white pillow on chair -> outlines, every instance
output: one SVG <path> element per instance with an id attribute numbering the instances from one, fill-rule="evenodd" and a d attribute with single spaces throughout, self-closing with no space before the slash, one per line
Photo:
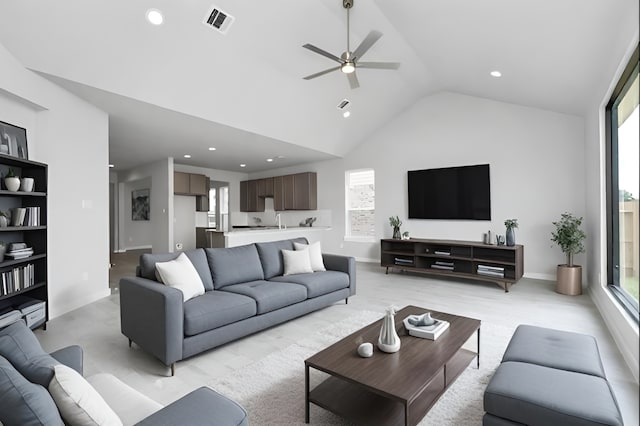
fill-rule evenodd
<path id="1" fill-rule="evenodd" d="M 284 269 L 284 275 L 288 275 L 308 273 L 312 273 L 314 272 L 311 266 L 309 255 L 309 249 L 303 250 L 282 250 Z"/>
<path id="2" fill-rule="evenodd" d="M 155 265 L 157 274 L 160 276 L 161 280 L 165 285 L 179 289 L 183 294 L 183 302 L 195 297 L 204 294 L 205 291 L 203 283 L 197 271 L 187 256 L 182 252 L 176 259 L 166 262 L 157 262 Z"/>
<path id="3" fill-rule="evenodd" d="M 322 271 L 326 271 L 323 261 L 321 248 L 320 241 L 318 241 L 309 245 L 295 242 L 293 243 L 295 250 L 302 250 L 309 249 L 309 256 L 312 269 L 315 272 Z"/>

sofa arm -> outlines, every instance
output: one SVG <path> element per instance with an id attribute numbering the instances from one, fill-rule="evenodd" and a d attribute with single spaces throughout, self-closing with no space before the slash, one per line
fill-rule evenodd
<path id="1" fill-rule="evenodd" d="M 169 287 L 145 278 L 135 277 L 126 277 L 121 279 L 119 283 L 120 303 L 121 332 L 138 345 L 161 360 L 165 365 L 170 366 L 175 362 L 182 359 L 182 353 L 184 331 L 183 322 L 183 296 L 181 291 L 175 288 Z"/>
<path id="2" fill-rule="evenodd" d="M 83 373 L 83 351 L 81 347 L 76 345 L 72 345 L 58 350 L 50 354 L 52 357 L 61 363 L 75 370 L 82 375 Z"/>
<path id="3" fill-rule="evenodd" d="M 349 274 L 350 290 L 350 295 L 355 295 L 356 291 L 356 266 L 355 257 L 332 254 L 323 254 L 323 262 L 327 270 L 339 271 Z"/>
<path id="4" fill-rule="evenodd" d="M 194 425 L 244 426 L 248 425 L 247 413 L 239 404 L 207 387 L 201 387 L 146 418 L 136 425 L 141 426 L 168 426 L 181 425 L 185 426 Z"/>

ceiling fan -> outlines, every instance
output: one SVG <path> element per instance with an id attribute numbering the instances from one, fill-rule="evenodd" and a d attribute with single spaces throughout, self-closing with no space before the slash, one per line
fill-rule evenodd
<path id="1" fill-rule="evenodd" d="M 343 0 L 343 6 L 347 12 L 347 49 L 338 57 L 330 53 L 311 44 L 306 43 L 303 47 L 339 63 L 339 65 L 304 77 L 306 81 L 329 73 L 335 71 L 340 70 L 347 76 L 351 90 L 359 87 L 359 83 L 355 72 L 356 68 L 379 69 L 399 69 L 400 63 L 394 62 L 360 62 L 361 58 L 383 34 L 378 31 L 372 30 L 355 50 L 351 51 L 349 41 L 349 11 L 353 4 L 353 0 Z"/>

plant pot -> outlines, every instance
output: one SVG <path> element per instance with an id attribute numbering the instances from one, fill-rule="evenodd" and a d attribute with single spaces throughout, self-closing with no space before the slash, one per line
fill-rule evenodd
<path id="1" fill-rule="evenodd" d="M 509 246 L 515 246 L 515 232 L 513 228 L 507 228 L 506 231 L 506 245 Z"/>
<path id="2" fill-rule="evenodd" d="M 400 227 L 394 227 L 393 230 L 393 239 L 401 239 Z"/>
<path id="3" fill-rule="evenodd" d="M 5 186 L 9 191 L 16 192 L 19 190 L 20 186 L 20 178 L 16 177 L 5 177 L 4 180 Z"/>
<path id="4" fill-rule="evenodd" d="M 579 265 L 570 266 L 565 264 L 563 265 L 558 265 L 557 270 L 557 277 L 556 292 L 565 295 L 578 295 L 582 294 L 582 267 Z"/>
<path id="5" fill-rule="evenodd" d="M 29 177 L 23 177 L 21 181 L 20 188 L 21 191 L 28 192 L 32 192 L 34 187 L 34 179 Z"/>

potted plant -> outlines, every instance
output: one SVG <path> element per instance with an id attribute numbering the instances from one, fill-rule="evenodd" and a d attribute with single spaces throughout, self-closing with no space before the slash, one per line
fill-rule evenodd
<path id="1" fill-rule="evenodd" d="M 557 284 L 556 291 L 561 294 L 578 295 L 582 292 L 582 267 L 573 263 L 573 255 L 585 252 L 584 242 L 586 235 L 580 227 L 583 219 L 582 217 L 577 217 L 570 213 L 563 213 L 560 220 L 556 222 L 552 222 L 556 229 L 552 234 L 551 241 L 556 242 L 566 256 L 566 264 L 558 265 L 557 270 Z"/>
<path id="2" fill-rule="evenodd" d="M 518 224 L 517 219 L 508 219 L 504 221 L 504 224 L 506 228 L 506 245 L 509 246 L 514 246 L 515 244 L 515 234 L 514 229 L 518 228 Z"/>
<path id="3" fill-rule="evenodd" d="M 19 190 L 20 184 L 20 178 L 16 176 L 12 168 L 9 168 L 8 172 L 4 178 L 5 187 L 10 191 L 15 192 Z"/>
<path id="4" fill-rule="evenodd" d="M 392 215 L 389 219 L 389 223 L 393 228 L 393 239 L 401 239 L 400 226 L 402 225 L 402 221 L 400 220 L 398 216 L 393 217 Z"/>

